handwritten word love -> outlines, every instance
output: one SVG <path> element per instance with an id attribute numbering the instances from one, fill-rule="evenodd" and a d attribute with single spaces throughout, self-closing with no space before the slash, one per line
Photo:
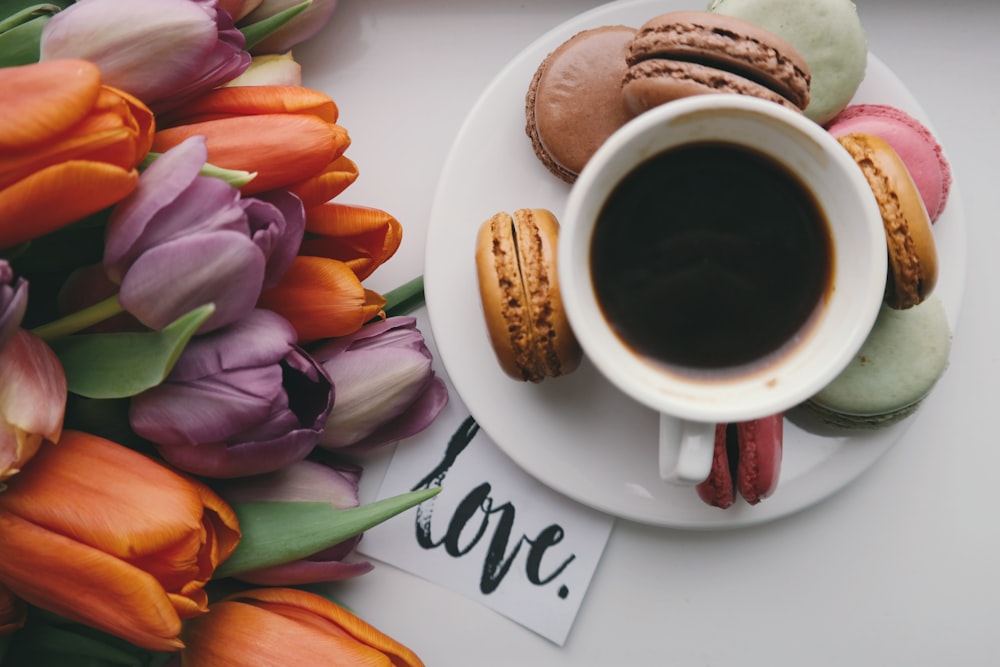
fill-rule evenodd
<path id="1" fill-rule="evenodd" d="M 498 505 L 491 496 L 492 487 L 489 482 L 483 482 L 467 493 L 449 518 L 443 535 L 436 541 L 432 535 L 433 499 L 418 506 L 416 513 L 416 540 L 423 549 L 430 550 L 442 547 L 448 555 L 454 558 L 463 557 L 476 547 L 492 526 L 493 532 L 486 551 L 479 587 L 482 594 L 490 594 L 496 590 L 513 565 L 523 546 L 528 545 L 524 564 L 526 577 L 533 585 L 544 586 L 557 578 L 576 557 L 572 553 L 556 567 L 546 574 L 541 573 L 546 550 L 564 540 L 564 529 L 556 523 L 543 528 L 533 539 L 523 534 L 511 545 L 511 539 L 516 513 L 515 506 L 508 501 Z M 479 430 L 479 426 L 472 417 L 467 417 L 450 438 L 441 462 L 411 489 L 440 487 L 448 472 Z M 565 599 L 570 592 L 564 584 L 558 590 L 559 597 Z M 465 537 L 471 531 L 471 537 Z"/>

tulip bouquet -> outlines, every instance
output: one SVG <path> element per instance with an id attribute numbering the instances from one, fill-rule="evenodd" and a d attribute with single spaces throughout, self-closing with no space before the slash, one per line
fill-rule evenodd
<path id="1" fill-rule="evenodd" d="M 0 0 L 0 332 L 0 665 L 420 665 L 413 652 L 305 585 L 359 576 L 373 567 L 352 553 L 364 530 L 434 495 L 424 490 L 360 506 L 357 488 L 362 471 L 350 454 L 405 439 L 430 425 L 448 399 L 410 308 L 420 303 L 421 279 L 382 295 L 362 283 L 399 248 L 403 226 L 386 211 L 335 201 L 359 174 L 346 152 L 351 142 L 333 98 L 305 87 L 290 48 L 315 34 L 333 16 L 336 0 Z"/>

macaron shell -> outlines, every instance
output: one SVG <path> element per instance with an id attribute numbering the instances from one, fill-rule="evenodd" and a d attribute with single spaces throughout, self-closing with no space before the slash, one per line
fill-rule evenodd
<path id="1" fill-rule="evenodd" d="M 528 309 L 538 368 L 543 376 L 555 377 L 569 373 L 577 368 L 582 358 L 582 350 L 569 325 L 561 297 L 557 263 L 557 252 L 559 224 L 551 212 L 543 209 L 518 209 L 514 215 L 515 235 Z"/>
<path id="2" fill-rule="evenodd" d="M 878 136 L 890 144 L 904 162 L 920 193 L 932 222 L 936 220 L 943 211 L 948 199 L 952 182 L 951 169 L 940 144 L 927 127 L 906 112 L 893 106 L 874 104 L 859 104 L 848 107 L 831 121 L 826 129 L 835 137 L 853 133 L 864 133 Z"/>
<path id="3" fill-rule="evenodd" d="M 781 467 L 783 450 L 783 413 L 737 424 L 738 444 L 739 455 L 737 464 L 736 485 L 742 497 L 751 505 L 756 504 L 773 493 L 778 485 Z"/>
<path id="4" fill-rule="evenodd" d="M 834 381 L 809 400 L 807 405 L 827 421 L 836 425 L 869 428 L 893 423 L 915 411 L 920 402 L 928 395 L 948 367 L 952 336 L 943 304 L 936 295 L 908 310 L 897 310 L 884 305 L 871 332 L 854 359 Z"/>
<path id="5" fill-rule="evenodd" d="M 794 46 L 807 62 L 811 77 L 811 102 L 804 112 L 806 116 L 818 123 L 825 124 L 849 104 L 865 76 L 868 52 L 867 37 L 852 0 L 712 0 L 707 7 L 709 11 L 741 18 L 781 37 Z"/>
<path id="6" fill-rule="evenodd" d="M 929 217 L 920 195 L 905 165 L 889 144 L 877 136 L 868 134 L 847 134 L 837 139 L 847 149 L 864 173 L 879 205 L 886 233 L 890 273 L 886 289 L 886 303 L 894 308 L 905 309 L 920 303 L 930 295 L 936 284 L 938 272 L 936 245 Z"/>
<path id="7" fill-rule="evenodd" d="M 637 30 L 626 26 L 604 26 L 579 32 L 550 53 L 537 69 L 529 86 L 525 101 L 526 131 L 537 156 L 547 169 L 564 181 L 572 183 L 592 155 L 611 134 L 629 119 L 621 100 L 620 90 L 626 67 L 626 49 Z"/>
<path id="8" fill-rule="evenodd" d="M 712 467 L 708 477 L 696 486 L 696 493 L 707 504 L 724 509 L 730 508 L 735 501 L 735 490 L 729 458 L 727 442 L 727 424 L 716 424 Z"/>
<path id="9" fill-rule="evenodd" d="M 476 257 L 477 273 L 484 316 L 491 344 L 501 368 L 506 374 L 515 379 L 536 382 L 543 378 L 536 367 L 530 321 L 530 314 L 524 292 L 513 232 L 513 218 L 507 213 L 500 212 L 481 225 L 477 238 Z"/>
<path id="10" fill-rule="evenodd" d="M 662 59 L 699 64 L 741 76 L 772 90 L 788 100 L 796 107 L 805 108 L 809 101 L 809 71 L 804 59 L 789 43 L 779 37 L 748 22 L 733 17 L 707 12 L 680 11 L 659 15 L 643 25 L 629 47 L 628 56 L 629 66 L 650 59 Z"/>

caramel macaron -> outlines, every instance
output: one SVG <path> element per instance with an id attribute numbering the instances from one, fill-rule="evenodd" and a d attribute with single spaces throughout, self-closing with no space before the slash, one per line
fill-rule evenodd
<path id="1" fill-rule="evenodd" d="M 801 111 L 809 105 L 811 76 L 806 61 L 790 43 L 766 30 L 741 19 L 703 11 L 677 11 L 658 16 L 643 24 L 630 44 L 627 59 L 628 68 L 622 84 L 623 101 L 630 114 L 637 115 L 649 109 L 676 99 L 699 94 L 730 93 L 755 96 Z"/>
<path id="2" fill-rule="evenodd" d="M 852 133 L 837 138 L 862 170 L 878 203 L 885 228 L 889 265 L 885 304 L 896 309 L 906 309 L 921 303 L 932 293 L 938 278 L 938 263 L 936 245 L 930 219 L 918 189 L 902 159 L 886 141 L 874 135 L 862 133 Z"/>
<path id="3" fill-rule="evenodd" d="M 476 262 L 481 301 L 490 340 L 500 366 L 506 374 L 515 379 L 537 383 L 548 377 L 564 375 L 576 369 L 582 358 L 582 350 L 569 325 L 561 298 L 556 261 L 559 224 L 552 213 L 543 209 L 519 209 L 512 215 L 501 211 L 482 224 L 477 237 Z"/>
<path id="4" fill-rule="evenodd" d="M 581 31 L 560 45 L 541 62 L 530 83 L 525 99 L 526 131 L 536 155 L 547 169 L 564 181 L 572 183 L 592 155 L 611 134 L 629 119 L 621 99 L 621 84 L 626 68 L 626 50 L 636 32 L 634 28 L 616 25 L 600 27 Z"/>

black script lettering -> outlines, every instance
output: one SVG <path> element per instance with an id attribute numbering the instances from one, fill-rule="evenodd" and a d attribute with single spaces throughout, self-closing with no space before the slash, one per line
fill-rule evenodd
<path id="1" fill-rule="evenodd" d="M 516 511 L 515 506 L 510 501 L 494 507 L 490 483 L 483 482 L 470 491 L 456 507 L 448 522 L 445 534 L 437 541 L 432 536 L 433 498 L 417 507 L 416 540 L 423 549 L 430 550 L 442 546 L 452 558 L 464 557 L 481 541 L 492 524 L 493 534 L 486 552 L 479 587 L 482 593 L 488 595 L 496 590 L 508 573 L 525 543 L 529 544 L 525 561 L 525 570 L 528 581 L 537 586 L 546 585 L 560 575 L 575 558 L 575 554 L 571 554 L 546 576 L 541 573 L 543 558 L 549 548 L 562 542 L 566 531 L 556 523 L 544 528 L 533 540 L 522 534 L 510 547 Z M 448 471 L 478 432 L 480 427 L 471 416 L 463 421 L 450 439 L 441 462 L 415 485 L 412 490 L 441 486 Z M 564 584 L 557 591 L 558 598 L 565 599 L 570 592 Z M 469 538 L 470 529 L 475 531 Z"/>

